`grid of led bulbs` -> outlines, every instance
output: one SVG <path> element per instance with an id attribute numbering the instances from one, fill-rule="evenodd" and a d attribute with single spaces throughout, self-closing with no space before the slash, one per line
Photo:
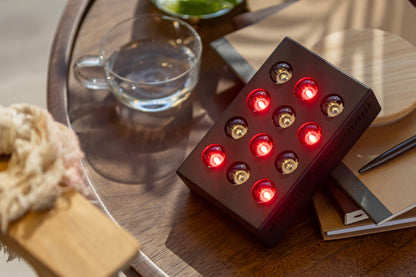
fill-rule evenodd
<path id="1" fill-rule="evenodd" d="M 251 91 L 248 95 L 246 103 L 249 110 L 253 113 L 262 113 L 272 108 L 270 93 L 266 89 L 258 88 Z M 297 81 L 293 89 L 293 92 L 299 101 L 311 101 L 320 94 L 319 85 L 312 77 L 304 77 Z M 320 142 L 322 134 L 321 127 L 316 122 L 306 122 L 299 127 L 297 134 L 297 138 L 304 147 L 312 147 Z M 268 179 L 256 180 L 251 190 L 251 194 L 256 201 L 261 204 L 265 204 L 273 201 L 276 197 L 276 188 L 273 182 Z M 214 170 L 223 166 L 227 157 L 227 153 L 220 144 L 210 144 L 202 151 L 202 160 L 207 167 Z M 248 146 L 252 154 L 259 159 L 266 157 L 272 152 L 274 145 L 272 137 L 266 133 L 258 133 L 251 138 Z M 301 162 L 295 152 L 289 151 L 283 151 L 278 153 L 275 159 L 274 165 L 277 171 L 281 174 L 290 174 L 295 171 Z M 296 119 L 296 111 L 291 107 L 287 105 L 283 105 L 276 108 L 271 119 L 276 127 L 284 129 L 292 126 Z M 250 177 L 250 168 L 245 162 L 235 162 L 228 167 L 227 174 L 227 178 L 229 182 L 237 186 L 245 183 Z M 342 98 L 339 95 L 331 94 L 322 99 L 320 106 L 321 112 L 326 116 L 330 118 L 335 117 L 342 113 L 344 106 Z M 224 128 L 226 135 L 235 140 L 239 140 L 247 134 L 249 127 L 246 120 L 241 117 L 234 117 L 229 119 Z M 288 81 L 292 78 L 292 68 L 287 62 L 279 62 L 272 67 L 269 73 L 272 81 L 278 85 L 282 84 Z"/>

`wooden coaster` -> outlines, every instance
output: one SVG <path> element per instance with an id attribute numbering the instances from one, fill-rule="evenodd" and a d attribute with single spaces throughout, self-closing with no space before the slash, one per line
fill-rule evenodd
<path id="1" fill-rule="evenodd" d="M 377 29 L 368 29 L 354 30 L 350 29 L 333 33 L 328 35 L 313 46 L 312 50 L 360 81 L 372 88 L 382 108 L 381 112 L 372 124 L 374 126 L 388 124 L 404 117 L 416 108 L 416 47 L 412 44 L 399 36 L 389 32 Z"/>

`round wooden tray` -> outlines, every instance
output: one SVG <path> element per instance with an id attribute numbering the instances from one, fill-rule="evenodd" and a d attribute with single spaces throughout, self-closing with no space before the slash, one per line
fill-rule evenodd
<path id="1" fill-rule="evenodd" d="M 370 274 L 415 275 L 416 228 L 335 241 L 324 241 L 311 205 L 302 213 L 277 246 L 271 249 L 265 247 L 254 237 L 225 215 L 189 191 L 175 173 L 180 164 L 213 124 L 227 105 L 243 86 L 226 64 L 209 46 L 210 42 L 233 31 L 231 21 L 233 16 L 241 11 L 237 10 L 227 16 L 195 26 L 203 40 L 204 48 L 200 81 L 195 91 L 193 102 L 168 119 L 164 128 L 152 129 L 137 125 L 132 128 L 121 121 L 117 115 L 115 99 L 106 91 L 92 92 L 77 83 L 73 76 L 71 68 L 74 60 L 84 54 L 97 54 L 99 40 L 110 27 L 122 19 L 142 13 L 159 12 L 148 1 L 116 0 L 89 1 L 83 0 L 70 0 L 62 16 L 51 53 L 48 84 L 48 108 L 57 120 L 71 126 L 77 134 L 84 153 L 85 175 L 97 192 L 111 216 L 141 242 L 143 253 L 170 276 L 266 276 L 277 275 L 352 276 Z M 141 265 L 142 259 L 138 258 L 132 265 L 133 269 L 145 276 Z"/>

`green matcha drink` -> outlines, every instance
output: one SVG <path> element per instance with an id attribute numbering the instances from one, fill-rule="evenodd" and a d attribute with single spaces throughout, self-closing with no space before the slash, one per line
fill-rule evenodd
<path id="1" fill-rule="evenodd" d="M 153 3 L 161 10 L 169 14 L 180 17 L 186 19 L 206 19 L 216 17 L 224 14 L 228 12 L 244 0 L 152 0 Z"/>

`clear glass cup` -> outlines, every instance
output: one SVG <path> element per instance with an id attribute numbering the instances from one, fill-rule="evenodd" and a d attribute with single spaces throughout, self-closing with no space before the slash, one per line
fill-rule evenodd
<path id="1" fill-rule="evenodd" d="M 222 15 L 230 11 L 235 7 L 240 4 L 243 0 L 152 0 L 153 3 L 161 10 L 166 13 L 185 19 L 197 20 L 202 19 L 207 19 L 217 17 Z"/>
<path id="2" fill-rule="evenodd" d="M 74 64 L 74 74 L 77 80 L 86 87 L 93 90 L 102 89 L 109 89 L 118 101 L 128 107 L 143 112 L 161 112 L 178 106 L 190 97 L 191 93 L 198 82 L 202 49 L 201 39 L 196 31 L 187 23 L 177 18 L 162 15 L 148 14 L 124 20 L 113 27 L 107 32 L 100 42 L 98 55 L 80 57 Z M 84 70 L 89 67 L 103 67 L 106 78 L 90 76 L 92 71 Z"/>

